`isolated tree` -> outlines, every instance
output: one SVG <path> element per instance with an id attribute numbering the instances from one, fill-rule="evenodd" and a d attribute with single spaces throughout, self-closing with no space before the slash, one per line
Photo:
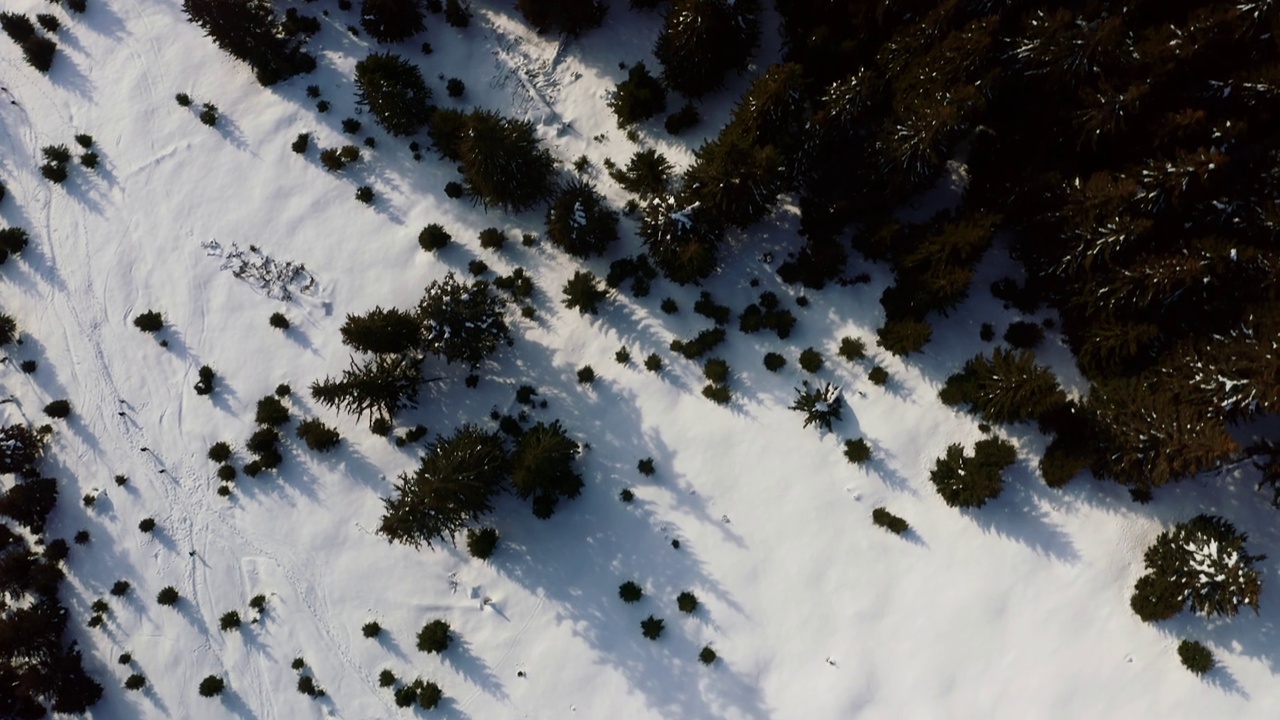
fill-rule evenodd
<path id="1" fill-rule="evenodd" d="M 302 51 L 302 43 L 287 35 L 269 0 L 184 0 L 183 9 L 190 21 L 200 26 L 219 47 L 233 56 L 247 63 L 254 69 L 257 80 L 265 87 L 295 75 L 312 71 L 316 67 L 315 58 Z"/>
<path id="2" fill-rule="evenodd" d="M 389 43 L 401 41 L 425 30 L 424 15 L 420 0 L 362 0 L 360 10 L 360 27 L 371 37 L 381 43 Z"/>
<path id="3" fill-rule="evenodd" d="M 650 73 L 643 62 L 638 62 L 629 68 L 627 78 L 617 84 L 607 104 L 615 114 L 620 129 L 665 112 L 667 108 L 666 90 L 662 83 Z"/>
<path id="4" fill-rule="evenodd" d="M 516 120 L 488 110 L 475 110 L 468 118 L 465 133 L 458 143 L 457 151 L 461 164 L 464 194 L 485 207 L 497 206 L 508 212 L 518 212 L 529 209 L 551 196 L 555 189 L 554 176 L 556 163 L 550 152 L 537 140 L 532 123 L 526 120 Z"/>
<path id="5" fill-rule="evenodd" d="M 501 436 L 473 425 L 464 425 L 448 437 L 441 437 L 431 443 L 418 468 L 412 475 L 402 474 L 392 497 L 383 499 L 384 511 L 378 531 L 392 542 L 399 542 L 418 547 L 424 542 L 429 546 L 447 536 L 451 543 L 466 524 L 493 510 L 492 499 L 500 491 L 509 469 L 510 461 Z"/>
<path id="6" fill-rule="evenodd" d="M 425 624 L 418 634 L 416 646 L 420 651 L 439 654 L 444 652 L 452 642 L 453 636 L 450 626 L 445 620 L 437 619 Z"/>
<path id="7" fill-rule="evenodd" d="M 488 282 L 476 279 L 470 283 L 460 282 L 451 271 L 441 280 L 433 281 L 426 289 L 418 307 L 418 315 L 421 325 L 422 348 L 427 352 L 444 357 L 447 362 L 460 362 L 475 368 L 501 345 L 510 343 L 509 329 L 504 318 L 505 300 L 493 292 Z"/>
<path id="8" fill-rule="evenodd" d="M 1247 554 L 1244 545 L 1248 537 L 1223 518 L 1202 514 L 1161 533 L 1143 555 L 1146 573 L 1137 580 L 1130 607 L 1145 621 L 1152 622 L 1173 617 L 1189 603 L 1193 612 L 1209 615 L 1235 616 L 1242 605 L 1258 610 L 1261 581 L 1255 565 L 1266 556 Z"/>
<path id="9" fill-rule="evenodd" d="M 369 414 L 371 423 L 378 420 L 388 421 L 403 409 L 417 406 L 417 396 L 423 382 L 420 359 L 402 355 L 379 355 L 358 364 L 352 357 L 350 367 L 337 378 L 328 377 L 313 382 L 310 387 L 312 398 L 325 407 L 337 408 L 360 417 Z"/>
<path id="10" fill-rule="evenodd" d="M 432 94 L 418 68 L 399 55 L 387 52 L 371 54 L 355 64 L 355 78 L 358 104 L 367 108 L 383 128 L 394 136 L 406 136 L 414 134 L 430 120 L 431 108 L 429 104 Z"/>
<path id="11" fill-rule="evenodd" d="M 815 425 L 824 430 L 831 431 L 833 423 L 841 420 L 844 403 L 839 388 L 829 383 L 819 388 L 812 388 L 806 380 L 802 386 L 795 388 L 797 396 L 790 408 L 805 415 L 804 427 Z"/>
<path id="12" fill-rule="evenodd" d="M 358 351 L 374 354 L 394 354 L 407 352 L 421 345 L 420 333 L 421 325 L 419 318 L 414 313 L 394 308 L 385 310 L 378 306 L 363 315 L 348 315 L 340 331 L 344 344 Z"/>
<path id="13" fill-rule="evenodd" d="M 575 178 L 566 183 L 559 191 L 547 210 L 546 219 L 547 238 L 567 253 L 584 259 L 594 255 L 602 255 L 618 237 L 619 214 L 610 208 L 602 195 L 588 182 Z"/>
<path id="14" fill-rule="evenodd" d="M 607 9 L 606 5 L 600 0 L 517 0 L 516 6 L 528 23 L 540 33 L 558 32 L 571 37 L 576 37 L 586 31 L 601 25 Z"/>
<path id="15" fill-rule="evenodd" d="M 672 0 L 654 50 L 654 55 L 663 66 L 662 77 L 669 88 L 691 97 L 700 97 L 720 88 L 727 74 L 745 69 L 758 43 L 760 31 L 758 0 Z"/>
<path id="16" fill-rule="evenodd" d="M 562 303 L 566 308 L 576 309 L 582 314 L 597 314 L 599 303 L 607 299 L 608 291 L 601 286 L 596 276 L 588 271 L 578 270 L 567 282 L 562 292 L 564 296 Z"/>
<path id="17" fill-rule="evenodd" d="M 560 498 L 575 499 L 581 492 L 585 483 L 573 465 L 579 450 L 579 444 L 570 438 L 558 420 L 548 424 L 539 422 L 522 434 L 512 455 L 511 480 L 515 494 L 523 499 L 533 498 L 534 514 L 544 520 L 552 514 Z"/>

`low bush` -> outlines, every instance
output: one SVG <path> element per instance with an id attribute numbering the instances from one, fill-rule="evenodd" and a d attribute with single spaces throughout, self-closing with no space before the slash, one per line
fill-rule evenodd
<path id="1" fill-rule="evenodd" d="M 467 550 L 472 557 L 483 561 L 491 557 L 495 551 L 499 538 L 499 532 L 491 526 L 478 529 L 472 528 L 467 530 L 466 541 Z"/>
<path id="2" fill-rule="evenodd" d="M 178 105 L 182 107 L 189 107 L 192 105 L 193 101 L 189 94 L 183 92 L 175 94 L 175 99 Z"/>
<path id="3" fill-rule="evenodd" d="M 48 416 L 55 419 L 63 419 L 67 417 L 71 414 L 71 405 L 69 401 L 64 399 L 59 399 L 48 403 L 44 408 L 44 413 Z"/>
<path id="4" fill-rule="evenodd" d="M 492 250 L 500 250 L 504 246 L 506 238 L 504 233 L 499 229 L 495 227 L 490 227 L 481 231 L 479 235 L 480 248 Z"/>
<path id="5" fill-rule="evenodd" d="M 132 673 L 124 682 L 125 689 L 134 691 L 142 689 L 146 684 L 146 677 L 139 673 Z"/>
<path id="6" fill-rule="evenodd" d="M 876 507 L 872 513 L 872 519 L 874 524 L 884 528 L 896 534 L 901 535 L 909 530 L 909 524 L 903 519 L 893 514 L 882 507 Z"/>
<path id="7" fill-rule="evenodd" d="M 235 480 L 237 476 L 237 472 L 235 467 L 229 464 L 224 464 L 219 467 L 216 473 L 219 480 L 223 482 L 231 482 Z"/>
<path id="8" fill-rule="evenodd" d="M 972 508 L 980 507 L 999 496 L 1003 488 L 1003 470 L 1016 460 L 1016 451 L 1012 444 L 1000 438 L 985 438 L 976 444 L 973 456 L 966 455 L 960 444 L 951 444 L 943 457 L 938 458 L 930 475 L 930 479 L 946 503 L 952 507 Z"/>
<path id="9" fill-rule="evenodd" d="M 219 117 L 219 111 L 215 104 L 206 102 L 202 104 L 202 110 L 198 116 L 201 123 L 211 127 L 215 127 Z"/>
<path id="10" fill-rule="evenodd" d="M 728 405 L 732 400 L 732 392 L 727 385 L 719 383 L 707 383 L 702 389 L 702 395 L 706 398 L 719 405 Z"/>
<path id="11" fill-rule="evenodd" d="M 204 365 L 198 369 L 198 379 L 194 386 L 195 391 L 199 395 L 208 395 L 212 394 L 215 384 L 215 373 L 211 367 Z"/>
<path id="12" fill-rule="evenodd" d="M 820 353 L 813 347 L 808 347 L 799 355 L 799 363 L 802 369 L 811 374 L 816 373 L 824 366 L 824 359 Z"/>
<path id="13" fill-rule="evenodd" d="M 348 134 L 354 134 L 359 132 L 362 126 L 360 121 L 354 118 L 346 118 L 341 121 L 342 132 Z"/>
<path id="14" fill-rule="evenodd" d="M 643 596 L 643 591 L 640 585 L 630 580 L 623 583 L 619 586 L 618 595 L 627 604 L 638 602 Z"/>
<path id="15" fill-rule="evenodd" d="M 728 364 L 724 359 L 718 358 L 711 358 L 705 362 L 703 370 L 705 378 L 712 383 L 723 384 L 728 381 L 730 368 Z"/>
<path id="16" fill-rule="evenodd" d="M 416 646 L 419 651 L 430 653 L 442 653 L 448 648 L 452 641 L 452 635 L 450 626 L 446 621 L 437 619 L 427 623 L 418 633 Z"/>
<path id="17" fill-rule="evenodd" d="M 225 681 L 221 678 L 215 675 L 211 675 L 204 678 L 200 683 L 198 687 L 199 694 L 203 697 L 209 698 L 217 696 L 221 694 L 225 688 Z"/>
<path id="18" fill-rule="evenodd" d="M 123 580 L 117 580 L 112 586 L 109 593 L 113 596 L 120 597 L 128 593 L 129 589 L 131 588 L 131 584 L 127 581 Z"/>
<path id="19" fill-rule="evenodd" d="M 420 245 L 424 251 L 431 252 L 439 250 L 443 248 L 450 242 L 451 238 L 450 234 L 439 224 L 432 223 L 424 228 L 420 233 L 418 239 Z"/>
<path id="20" fill-rule="evenodd" d="M 654 460 L 647 457 L 638 461 L 637 468 L 641 475 L 646 477 L 650 477 L 654 475 L 656 471 Z"/>
<path id="21" fill-rule="evenodd" d="M 641 622 L 642 635 L 646 638 L 652 640 L 657 640 L 663 632 L 665 623 L 663 619 L 651 615 Z"/>
<path id="22" fill-rule="evenodd" d="M 449 78 L 446 84 L 446 91 L 448 96 L 452 98 L 460 98 L 465 92 L 465 84 L 460 78 Z"/>
<path id="23" fill-rule="evenodd" d="M 775 352 L 768 352 L 764 357 L 764 367 L 771 372 L 776 372 L 786 365 L 786 360 L 784 356 Z"/>
<path id="24" fill-rule="evenodd" d="M 1177 649 L 1178 655 L 1184 667 L 1196 674 L 1202 676 L 1214 668 L 1216 664 L 1215 658 L 1211 650 L 1201 642 L 1192 640 L 1182 640 Z"/>
<path id="25" fill-rule="evenodd" d="M 869 370 L 868 379 L 874 384 L 878 386 L 885 386 L 889 379 L 889 373 L 882 367 L 878 365 Z"/>
<path id="26" fill-rule="evenodd" d="M 695 612 L 699 605 L 699 601 L 694 593 L 687 591 L 683 591 L 677 597 L 677 606 L 680 611 L 689 614 Z"/>
<path id="27" fill-rule="evenodd" d="M 624 345 L 615 352 L 615 361 L 623 365 L 629 364 L 631 357 L 629 350 Z"/>
<path id="28" fill-rule="evenodd" d="M 667 117 L 664 123 L 665 131 L 674 136 L 678 136 L 698 125 L 701 120 L 700 114 L 692 102 L 688 102 L 678 110 Z"/>
<path id="29" fill-rule="evenodd" d="M 297 437 L 305 442 L 308 448 L 317 452 L 327 452 L 340 445 L 341 437 L 337 430 L 327 425 L 318 419 L 310 418 L 300 422 L 296 430 Z"/>
<path id="30" fill-rule="evenodd" d="M 225 463 L 232 457 L 232 450 L 230 445 L 224 441 L 219 441 L 211 445 L 207 454 L 208 459 L 216 463 Z"/>
<path id="31" fill-rule="evenodd" d="M 241 623 L 241 619 L 237 611 L 229 611 L 220 616 L 219 623 L 220 630 L 225 632 L 230 631 L 239 630 Z"/>
<path id="32" fill-rule="evenodd" d="M 355 192 L 355 198 L 360 202 L 364 204 L 371 204 L 375 197 L 373 189 L 369 186 L 365 185 L 357 188 Z"/>
<path id="33" fill-rule="evenodd" d="M 397 681 L 395 674 L 390 669 L 384 669 L 379 672 L 378 681 L 379 686 L 385 688 L 394 686 Z"/>
<path id="34" fill-rule="evenodd" d="M 180 598 L 178 591 L 172 586 L 167 586 L 158 592 L 156 599 L 157 603 L 163 606 L 172 606 L 176 604 Z"/>
<path id="35" fill-rule="evenodd" d="M 51 68 L 57 47 L 56 43 L 52 40 L 41 36 L 36 35 L 26 39 L 20 43 L 25 58 L 29 65 L 43 73 L 47 73 Z"/>
<path id="36" fill-rule="evenodd" d="M 798 396 L 789 408 L 805 414 L 804 428 L 813 425 L 830 432 L 833 422 L 842 420 L 843 401 L 838 387 L 828 383 L 820 388 L 812 388 L 805 380 L 802 387 L 794 388 Z"/>
<path id="37" fill-rule="evenodd" d="M 1012 347 L 1020 349 L 1034 349 L 1044 340 L 1044 329 L 1038 324 L 1025 321 L 1018 321 L 1010 324 L 1003 336 L 1003 340 Z"/>
<path id="38" fill-rule="evenodd" d="M 138 526 L 139 530 L 145 533 L 150 533 L 155 530 L 157 523 L 153 518 L 145 518 L 140 521 Z"/>
<path id="39" fill-rule="evenodd" d="M 717 653 L 708 645 L 703 648 L 699 653 L 698 657 L 699 661 L 705 665 L 709 665 L 713 663 L 717 660 Z"/>
<path id="40" fill-rule="evenodd" d="M 305 154 L 309 148 L 310 140 L 310 134 L 305 132 L 298 134 L 295 139 L 291 144 L 292 151 L 298 154 Z"/>
<path id="41" fill-rule="evenodd" d="M 159 311 L 150 310 L 140 314 L 134 318 L 133 323 L 139 330 L 148 333 L 155 333 L 162 329 L 164 324 L 163 317 Z"/>
<path id="42" fill-rule="evenodd" d="M 258 401 L 255 414 L 255 422 L 261 426 L 276 427 L 286 424 L 290 418 L 290 414 L 286 406 L 275 395 L 267 395 Z"/>
<path id="43" fill-rule="evenodd" d="M 850 464 L 858 464 L 863 463 L 869 460 L 871 456 L 871 448 L 865 439 L 860 438 L 856 440 L 846 440 L 844 444 L 844 455 Z"/>
<path id="44" fill-rule="evenodd" d="M 865 357 L 866 353 L 866 344 L 860 339 L 849 337 L 845 337 L 841 339 L 838 353 L 841 357 L 850 362 L 854 362 Z"/>
<path id="45" fill-rule="evenodd" d="M 596 378 L 596 374 L 591 366 L 587 365 L 579 369 L 576 374 L 579 384 L 589 385 L 593 383 Z"/>

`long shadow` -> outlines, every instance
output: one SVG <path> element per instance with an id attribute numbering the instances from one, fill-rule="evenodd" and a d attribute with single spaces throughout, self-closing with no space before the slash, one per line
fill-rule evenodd
<path id="1" fill-rule="evenodd" d="M 1000 497 L 981 508 L 964 513 L 984 530 L 1012 540 L 1026 546 L 1039 554 L 1060 562 L 1075 564 L 1081 558 L 1069 535 L 1053 522 L 1041 503 L 1041 496 L 1052 491 L 1041 483 L 1023 462 L 1019 462 L 1005 470 L 1006 481 Z"/>
<path id="2" fill-rule="evenodd" d="M 455 637 L 448 651 L 441 656 L 443 661 L 452 667 L 473 684 L 481 688 L 488 694 L 505 702 L 509 702 L 509 697 L 501 681 L 486 662 L 474 653 L 466 639 L 462 637 Z"/>

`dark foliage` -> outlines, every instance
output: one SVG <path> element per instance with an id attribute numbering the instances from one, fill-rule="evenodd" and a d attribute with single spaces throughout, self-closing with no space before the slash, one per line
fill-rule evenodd
<path id="1" fill-rule="evenodd" d="M 184 0 L 183 9 L 190 21 L 201 27 L 220 48 L 251 66 L 258 81 L 266 87 L 299 74 L 311 72 L 316 66 L 315 58 L 302 50 L 306 37 L 296 25 L 288 26 L 278 18 L 270 2 L 266 0 L 246 0 L 242 2 L 226 2 L 222 0 Z"/>
<path id="2" fill-rule="evenodd" d="M 221 694 L 225 688 L 225 681 L 218 676 L 210 675 L 201 680 L 198 687 L 199 694 L 203 697 L 209 698 L 217 696 Z"/>
<path id="3" fill-rule="evenodd" d="M 790 408 L 805 414 L 804 428 L 815 424 L 821 429 L 830 431 L 834 422 L 841 421 L 844 404 L 839 388 L 828 383 L 820 388 L 812 388 L 806 380 L 801 387 L 795 388 L 797 396 Z"/>
<path id="4" fill-rule="evenodd" d="M 720 88 L 728 73 L 745 69 L 759 41 L 759 3 L 755 0 L 672 0 L 664 20 L 664 27 L 655 44 L 654 54 L 663 67 L 662 77 L 668 88 L 691 97 L 700 97 Z"/>
<path id="5" fill-rule="evenodd" d="M 602 255 L 618 238 L 618 213 L 609 207 L 604 197 L 589 183 L 575 178 L 561 187 L 549 206 L 546 215 L 546 236 L 551 242 L 573 256 L 585 259 L 593 255 Z"/>
<path id="6" fill-rule="evenodd" d="M 479 529 L 471 528 L 467 530 L 466 543 L 468 553 L 473 557 L 480 560 L 487 560 L 495 552 L 500 535 L 494 527 L 485 527 Z"/>
<path id="7" fill-rule="evenodd" d="M 511 482 L 515 494 L 523 499 L 533 499 L 535 514 L 542 520 L 550 516 L 561 498 L 572 499 L 580 494 L 585 484 L 573 464 L 579 451 L 579 444 L 570 438 L 557 420 L 549 424 L 539 422 L 521 435 L 512 456 L 511 469 Z"/>
<path id="8" fill-rule="evenodd" d="M 438 619 L 429 622 L 421 629 L 417 636 L 417 649 L 424 652 L 440 654 L 447 650 L 453 638 L 450 626 L 447 622 Z"/>
<path id="9" fill-rule="evenodd" d="M 419 319 L 414 313 L 394 308 L 385 310 L 379 306 L 374 309 L 362 315 L 348 315 L 340 331 L 343 343 L 356 351 L 375 354 L 397 354 L 406 352 L 421 345 L 421 324 Z"/>
<path id="10" fill-rule="evenodd" d="M 540 33 L 557 32 L 570 37 L 576 37 L 589 30 L 600 26 L 606 13 L 607 7 L 601 0 L 517 0 L 516 7 L 528 23 Z"/>
<path id="11" fill-rule="evenodd" d="M 327 452 L 337 447 L 341 440 L 338 431 L 315 418 L 310 418 L 300 422 L 296 430 L 297 437 L 305 442 L 308 448 L 317 452 Z"/>
<path id="12" fill-rule="evenodd" d="M 429 546 L 447 536 L 451 541 L 467 524 L 492 511 L 492 502 L 509 472 L 510 458 L 500 435 L 466 424 L 448 437 L 439 438 L 430 445 L 418 468 L 412 475 L 402 474 L 395 486 L 395 496 L 383 500 L 385 510 L 378 531 L 392 542 L 401 542 L 418 547 L 425 541 Z"/>
<path id="13" fill-rule="evenodd" d="M 371 54 L 355 64 L 355 78 L 358 104 L 368 109 L 382 127 L 394 136 L 407 136 L 415 133 L 429 121 L 431 112 L 429 103 L 432 94 L 418 68 L 401 56 L 388 52 Z"/>
<path id="14" fill-rule="evenodd" d="M 425 30 L 424 15 L 421 6 L 420 0 L 362 0 L 360 10 L 360 27 L 371 37 L 380 43 L 399 42 Z"/>
<path id="15" fill-rule="evenodd" d="M 890 531 L 896 534 L 901 535 L 909 530 L 909 524 L 903 519 L 893 514 L 882 507 L 878 507 L 873 510 L 872 515 L 873 523 Z"/>
<path id="16" fill-rule="evenodd" d="M 1211 650 L 1200 641 L 1184 640 L 1179 643 L 1177 650 L 1178 655 L 1184 667 L 1197 675 L 1204 675 L 1215 667 L 1216 661 Z"/>
<path id="17" fill-rule="evenodd" d="M 664 630 L 665 621 L 652 615 L 641 622 L 642 635 L 646 638 L 652 640 L 656 640 L 660 637 Z"/>
<path id="18" fill-rule="evenodd" d="M 1209 615 L 1235 616 L 1242 605 L 1258 610 L 1261 581 L 1255 566 L 1266 556 L 1247 554 L 1244 545 L 1248 538 L 1222 517 L 1199 515 L 1160 534 L 1144 554 L 1144 565 L 1147 573 L 1138 579 L 1129 604 L 1143 621 L 1154 622 L 1173 617 L 1189 603 L 1193 612 Z"/>
<path id="19" fill-rule="evenodd" d="M 990 359 L 980 353 L 967 361 L 960 372 L 949 377 L 938 395 L 948 405 L 966 405 L 987 423 L 1010 423 L 1037 420 L 1057 410 L 1066 403 L 1067 398 L 1051 371 L 1036 364 L 1034 354 L 1025 350 L 1007 351 L 997 346 L 993 351 Z"/>
<path id="20" fill-rule="evenodd" d="M 619 586 L 618 595 L 625 603 L 634 603 L 639 601 L 643 595 L 643 591 L 640 585 L 633 581 L 628 580 L 624 582 Z"/>
<path id="21" fill-rule="evenodd" d="M 623 128 L 665 112 L 667 105 L 666 90 L 658 79 L 651 75 L 643 62 L 639 62 L 629 68 L 627 78 L 618 84 L 608 102 L 617 119 L 618 128 Z"/>
<path id="22" fill-rule="evenodd" d="M 418 241 L 423 250 L 429 252 L 433 252 L 443 248 L 451 241 L 451 235 L 439 224 L 432 223 L 424 228 L 419 235 Z"/>
<path id="23" fill-rule="evenodd" d="M 563 290 L 564 298 L 562 302 L 566 308 L 576 309 L 582 314 L 590 314 L 594 315 L 598 313 L 599 304 L 607 298 L 608 292 L 600 283 L 597 277 L 588 271 L 575 271 L 574 276 L 567 282 Z"/>
<path id="24" fill-rule="evenodd" d="M 422 347 L 425 352 L 444 357 L 448 362 L 461 362 L 475 368 L 499 347 L 510 342 L 509 330 L 504 317 L 505 301 L 491 290 L 487 281 L 477 280 L 467 283 L 457 280 L 453 273 L 449 273 L 442 279 L 427 286 L 417 311 L 422 325 Z"/>
<path id="25" fill-rule="evenodd" d="M 946 503 L 952 507 L 980 507 L 999 496 L 1003 488 L 1003 470 L 1017 459 L 1015 448 L 1006 440 L 995 438 L 987 438 L 977 442 L 973 456 L 966 455 L 961 445 L 951 444 L 943 457 L 938 458 L 930 475 L 930 479 Z"/>

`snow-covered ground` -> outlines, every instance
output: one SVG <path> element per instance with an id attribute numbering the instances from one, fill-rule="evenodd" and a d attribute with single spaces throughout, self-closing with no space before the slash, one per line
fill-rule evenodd
<path id="1" fill-rule="evenodd" d="M 1009 268 L 997 251 L 983 266 L 971 300 L 906 363 L 877 349 L 855 366 L 834 354 L 844 334 L 873 343 L 887 271 L 855 261 L 872 283 L 811 293 L 805 308 L 771 271 L 798 242 L 788 212 L 760 226 L 707 288 L 737 311 L 770 289 L 800 318 L 790 341 L 735 331 L 717 352 L 732 366 L 733 404 L 721 408 L 701 396 L 701 368 L 666 349 L 711 324 L 691 311 L 698 289 L 657 281 L 648 299 L 619 295 L 596 317 L 562 309 L 559 289 L 581 264 L 547 246 L 521 247 L 520 232 L 541 232 L 541 213 L 506 216 L 445 198 L 441 188 L 457 174 L 428 150 L 422 162 L 360 115 L 379 147 L 339 175 L 288 148 L 304 130 L 323 148 L 347 143 L 339 122 L 355 113 L 351 68 L 370 46 L 344 30 L 358 15 L 334 10 L 311 45 L 321 69 L 266 90 L 183 19 L 177 2 L 91 0 L 84 16 L 38 0 L 5 0 L 6 10 L 57 13 L 59 52 L 49 77 L 28 68 L 15 44 L 0 37 L 0 177 L 8 189 L 0 220 L 30 230 L 33 246 L 0 269 L 0 307 L 19 321 L 25 342 L 0 369 L 4 422 L 40 421 L 48 400 L 70 398 L 75 415 L 60 424 L 45 470 L 63 483 L 51 536 L 89 529 L 93 541 L 73 548 L 64 593 L 89 670 L 107 689 L 92 718 L 377 718 L 409 716 L 376 681 L 380 669 L 439 682 L 447 698 L 435 715 L 459 718 L 1273 718 L 1280 703 L 1280 605 L 1264 586 L 1261 612 L 1219 622 L 1186 615 L 1152 627 L 1127 607 L 1144 549 L 1164 525 L 1210 509 L 1249 533 L 1268 586 L 1279 576 L 1280 526 L 1246 474 L 1192 480 L 1135 506 L 1122 488 L 1081 477 L 1061 492 L 1045 488 L 1034 468 L 1045 439 L 1028 427 L 1011 431 L 1021 456 L 1000 499 L 975 512 L 948 509 L 928 482 L 928 469 L 949 443 L 979 440 L 976 421 L 937 402 L 941 381 L 979 348 L 978 324 L 1016 319 L 983 290 Z M 314 406 L 305 387 L 348 364 L 337 330 L 347 313 L 414 304 L 427 283 L 479 256 L 500 274 L 522 265 L 537 279 L 537 321 L 512 318 L 516 339 L 468 390 L 459 367 L 427 366 L 449 379 L 426 387 L 420 409 L 398 419 L 439 432 L 515 408 L 514 389 L 529 383 L 549 402 L 533 416 L 559 420 L 590 448 L 580 461 L 588 489 L 544 522 L 507 496 L 492 517 L 504 538 L 487 564 L 449 547 L 416 551 L 373 534 L 393 479 L 416 465 L 417 448 L 398 448 L 356 420 Z M 636 148 L 656 146 L 681 166 L 702 139 L 715 133 L 749 78 L 741 78 L 702 107 L 707 122 L 677 143 L 651 123 L 636 146 L 618 130 L 604 102 L 624 63 L 647 60 L 659 20 L 614 2 L 605 26 L 570 44 L 531 35 L 506 2 L 479 2 L 472 27 L 459 31 L 428 15 L 428 32 L 396 49 L 421 64 L 441 104 L 490 107 L 534 120 L 558 159 L 591 158 L 600 187 L 619 207 L 627 197 L 600 169 L 605 157 L 623 163 Z M 321 416 L 346 438 L 338 452 L 319 456 L 289 437 L 281 471 L 238 480 L 230 500 L 218 496 L 209 444 L 248 438 L 255 401 L 288 382 L 295 416 Z M 830 434 L 804 428 L 789 406 L 804 375 L 795 358 L 810 345 L 828 358 L 817 378 L 843 387 L 846 415 Z M 287 301 L 226 267 L 233 247 L 306 267 Z M 41 146 L 72 143 L 75 133 L 91 133 L 103 160 L 96 173 L 75 165 L 61 188 L 39 177 Z M 1184 636 L 1206 640 L 1223 665 L 1202 680 L 1181 668 L 1174 647 Z M 458 639 L 442 657 L 416 651 L 416 631 L 436 617 L 449 621 Z M 134 586 L 97 631 L 85 627 L 90 604 L 122 577 Z M 218 617 L 266 593 L 266 616 L 238 632 L 219 632 Z M 443 223 L 456 242 L 434 256 L 419 249 L 416 234 L 429 222 Z M 870 524 L 871 509 L 884 504 L 914 528 L 902 539 Z M 291 661 L 300 656 L 328 695 L 316 701 L 297 692 Z M 167 350 L 131 325 L 148 308 L 165 314 Z M 179 91 L 221 109 L 216 129 L 173 101 Z M 632 222 L 624 219 L 624 242 L 588 268 L 603 277 L 609 261 L 638 250 Z M 1053 336 L 1042 354 L 1073 388 L 1081 382 Z M 875 455 L 865 468 L 846 463 L 841 443 L 866 436 Z M 209 673 L 225 677 L 229 690 L 219 699 L 200 698 L 195 687 Z M 495 225 L 512 239 L 502 251 L 480 250 L 477 233 Z M 211 400 L 192 391 L 202 363 L 219 373 Z M 667 622 L 658 642 L 643 639 L 638 623 L 652 613 Z M 635 579 L 647 593 L 637 605 L 621 603 L 617 586 Z M 173 584 L 185 599 L 173 610 L 154 603 L 157 590 Z M 689 589 L 703 604 L 691 617 L 677 611 L 674 596 Z M 440 74 L 467 82 L 463 100 L 448 100 Z M 316 83 L 333 108 L 319 115 L 303 88 Z M 766 29 L 759 67 L 778 56 L 776 34 Z M 775 376 L 760 364 L 769 349 L 790 360 Z M 590 389 L 576 383 L 575 370 L 590 363 L 599 377 Z M 133 670 L 150 680 L 140 694 L 120 687 Z M 865 378 L 875 362 L 892 374 L 883 389 Z M 650 351 L 667 360 L 661 375 L 639 367 Z M 366 183 L 378 194 L 371 208 L 352 197 Z M 387 629 L 379 641 L 360 635 L 369 619 Z M 293 323 L 283 334 L 266 322 L 278 310 Z M 707 668 L 696 657 L 708 643 L 721 659 Z M 20 374 L 16 360 L 37 359 L 35 375 Z M 635 468 L 647 456 L 658 470 L 646 479 Z M 681 306 L 674 316 L 657 310 L 668 295 Z M 612 359 L 621 344 L 631 349 L 630 367 Z M 150 536 L 136 529 L 146 516 L 159 522 Z M 128 650 L 133 669 L 115 663 Z"/>

